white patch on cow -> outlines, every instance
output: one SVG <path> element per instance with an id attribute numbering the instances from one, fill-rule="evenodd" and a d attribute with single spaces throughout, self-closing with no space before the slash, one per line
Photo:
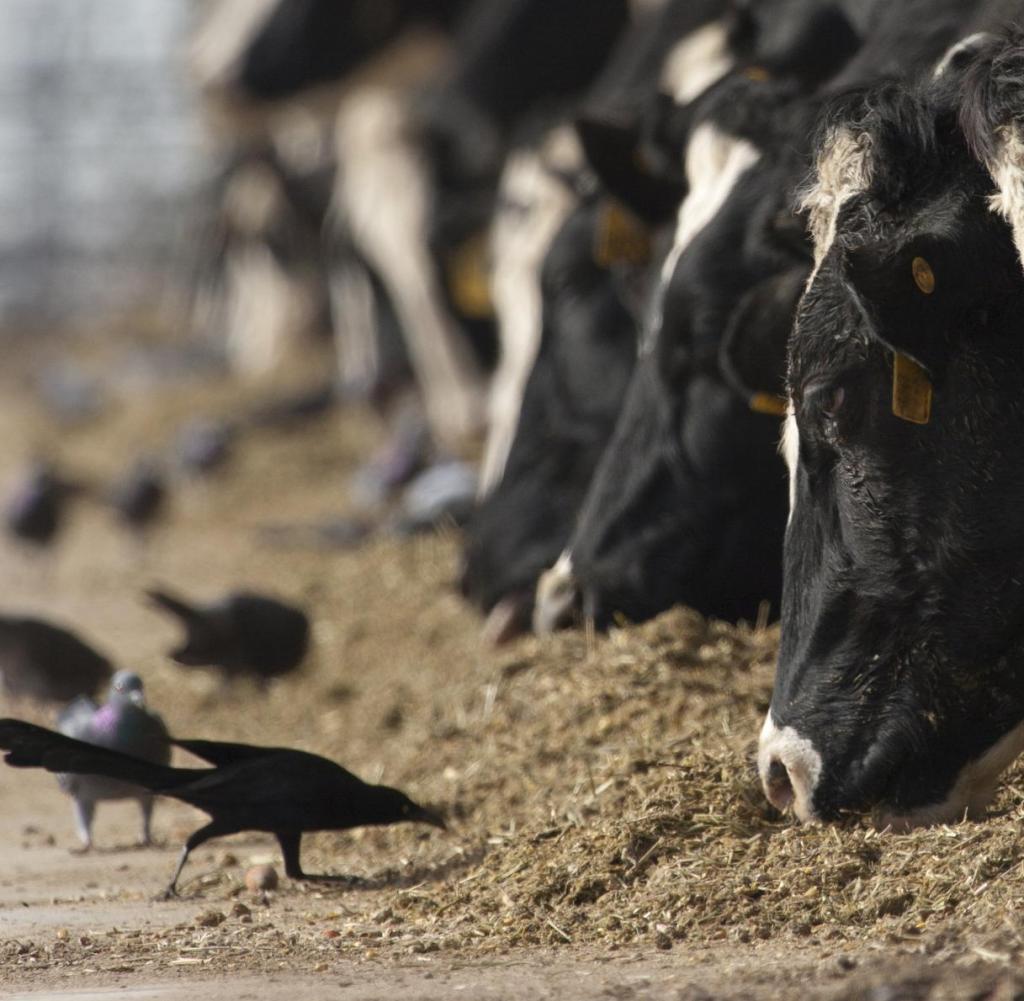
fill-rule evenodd
<path id="1" fill-rule="evenodd" d="M 560 556 L 554 565 L 542 574 L 538 580 L 532 624 L 535 632 L 541 635 L 550 634 L 562 626 L 575 601 L 577 586 L 573 571 L 571 551 L 566 550 Z"/>
<path id="2" fill-rule="evenodd" d="M 795 815 L 803 822 L 817 820 L 813 807 L 813 795 L 822 772 L 822 758 L 811 742 L 789 726 L 778 728 L 769 710 L 760 735 L 758 755 L 758 768 L 765 794 L 772 803 L 780 808 L 791 806 Z M 787 772 L 791 794 L 781 795 L 770 780 L 770 770 L 773 762 L 780 762 Z"/>
<path id="3" fill-rule="evenodd" d="M 878 828 L 890 827 L 894 830 L 906 830 L 916 827 L 959 821 L 965 817 L 977 819 L 983 816 L 987 806 L 994 796 L 999 776 L 1024 750 L 1024 722 L 1005 734 L 980 757 L 967 763 L 958 776 L 950 792 L 942 803 L 913 810 L 905 814 L 879 813 L 873 820 Z"/>
<path id="4" fill-rule="evenodd" d="M 975 51 L 995 36 L 987 32 L 976 32 L 966 37 L 950 47 L 936 66 L 933 72 L 933 78 L 938 79 L 946 72 L 953 61 L 963 54 Z"/>
<path id="5" fill-rule="evenodd" d="M 189 51 L 189 59 L 192 70 L 200 86 L 207 91 L 222 90 L 230 87 L 236 78 L 243 53 L 268 20 L 279 0 L 218 0 L 193 37 Z"/>
<path id="6" fill-rule="evenodd" d="M 676 102 L 682 104 L 689 103 L 727 73 L 736 64 L 728 42 L 728 29 L 723 21 L 712 21 L 681 39 L 671 50 L 665 61 L 661 77 L 661 89 L 672 95 Z"/>
<path id="7" fill-rule="evenodd" d="M 640 345 L 640 353 L 646 353 L 653 349 L 655 337 L 662 324 L 661 304 L 681 256 L 699 232 L 712 221 L 724 204 L 741 176 L 759 160 L 761 153 L 749 141 L 728 135 L 708 121 L 695 128 L 687 148 L 685 163 L 688 186 L 688 192 L 679 209 L 673 244 L 662 267 L 654 314 Z"/>
<path id="8" fill-rule="evenodd" d="M 799 460 L 799 430 L 792 402 L 787 404 L 787 411 L 779 447 L 780 452 L 786 464 L 789 475 L 789 512 L 787 524 L 791 521 L 796 504 L 797 473 Z"/>
<path id="9" fill-rule="evenodd" d="M 335 342 L 340 384 L 361 393 L 373 386 L 380 371 L 380 355 L 376 336 L 377 314 L 375 298 L 370 276 L 363 264 L 351 255 L 345 255 L 344 259 L 332 261 L 329 271 L 328 288 L 331 307 L 332 329 Z"/>
<path id="10" fill-rule="evenodd" d="M 292 344 L 311 329 L 317 319 L 316 297 L 306 280 L 283 271 L 268 246 L 260 243 L 245 243 L 230 252 L 225 263 L 225 314 L 227 359 L 232 371 L 246 378 L 262 377 L 278 369 Z"/>
<path id="11" fill-rule="evenodd" d="M 1011 227 L 1020 259 L 1024 262 L 1024 137 L 1016 126 L 1008 125 L 999 129 L 999 141 L 996 154 L 987 167 L 998 190 L 989 200 L 990 209 L 1004 217 Z"/>
<path id="12" fill-rule="evenodd" d="M 867 189 L 873 170 L 869 137 L 863 133 L 856 134 L 847 129 L 841 128 L 828 137 L 822 144 L 811 186 L 804 191 L 800 199 L 801 209 L 809 213 L 809 226 L 814 244 L 815 267 L 808 281 L 808 288 L 812 284 L 819 268 L 835 239 L 838 216 L 843 204 L 850 198 Z"/>
<path id="13" fill-rule="evenodd" d="M 441 441 L 456 446 L 481 430 L 483 411 L 483 390 L 480 372 L 462 332 L 446 305 L 427 243 L 429 190 L 427 175 L 400 96 L 383 89 L 366 88 L 345 103 L 339 115 L 336 136 L 339 168 L 332 209 L 350 233 L 355 244 L 386 287 L 399 321 L 432 430 Z"/>
<path id="14" fill-rule="evenodd" d="M 491 226 L 491 292 L 497 316 L 501 357 L 490 388 L 488 436 L 481 473 L 480 496 L 488 494 L 501 480 L 518 424 L 524 390 L 540 344 L 542 327 L 541 267 L 553 239 L 579 198 L 552 170 L 571 171 L 581 167 L 582 152 L 573 129 L 560 127 L 537 149 L 522 151 L 509 157 L 500 183 L 499 206 Z"/>

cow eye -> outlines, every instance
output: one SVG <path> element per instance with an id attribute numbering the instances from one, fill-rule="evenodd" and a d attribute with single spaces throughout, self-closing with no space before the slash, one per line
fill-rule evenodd
<path id="1" fill-rule="evenodd" d="M 846 397 L 846 389 L 842 386 L 836 386 L 831 388 L 821 402 L 821 409 L 824 414 L 831 418 L 835 418 L 842 407 Z"/>

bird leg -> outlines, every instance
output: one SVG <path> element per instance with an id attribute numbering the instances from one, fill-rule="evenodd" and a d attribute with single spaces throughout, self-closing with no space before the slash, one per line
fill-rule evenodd
<path id="1" fill-rule="evenodd" d="M 359 877 L 331 874 L 306 874 L 302 868 L 300 861 L 301 832 L 276 832 L 276 836 L 282 851 L 286 874 L 289 878 L 299 880 L 343 883 L 349 885 L 355 885 L 363 882 Z"/>
<path id="2" fill-rule="evenodd" d="M 95 808 L 95 801 L 76 797 L 73 800 L 76 828 L 83 847 L 70 850 L 76 854 L 82 854 L 91 850 L 92 846 L 91 829 Z"/>
<path id="3" fill-rule="evenodd" d="M 142 815 L 142 824 L 139 847 L 148 847 L 152 845 L 151 827 L 151 823 L 154 801 L 154 797 L 150 796 L 140 797 L 139 802 Z"/>
<path id="4" fill-rule="evenodd" d="M 300 860 L 301 840 L 301 832 L 276 832 L 276 836 L 282 851 L 285 872 L 288 877 L 294 879 L 304 879 L 308 878 L 302 869 Z"/>
<path id="5" fill-rule="evenodd" d="M 234 833 L 233 829 L 226 829 L 215 822 L 211 822 L 191 834 L 186 841 L 180 853 L 178 863 L 171 881 L 163 893 L 158 899 L 167 900 L 177 896 L 177 881 L 192 850 L 206 841 L 218 836 L 229 833 Z"/>

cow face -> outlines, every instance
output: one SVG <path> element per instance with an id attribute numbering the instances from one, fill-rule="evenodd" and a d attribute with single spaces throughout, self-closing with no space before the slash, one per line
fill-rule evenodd
<path id="1" fill-rule="evenodd" d="M 625 302 L 629 299 L 619 264 L 612 269 L 595 259 L 594 249 L 604 206 L 602 201 L 591 197 L 575 209 L 557 234 L 544 260 L 541 277 L 542 331 L 538 355 L 526 384 L 519 417 L 503 474 L 490 494 L 483 499 L 466 530 L 462 592 L 487 613 L 497 608 L 489 633 L 497 640 L 528 625 L 537 578 L 556 558 L 572 531 L 572 520 L 611 432 L 632 370 L 636 351 L 635 321 Z"/>
<path id="2" fill-rule="evenodd" d="M 826 136 L 809 202 L 814 220 L 817 268 L 801 303 L 789 353 L 790 410 L 783 445 L 791 476 L 791 514 L 785 542 L 782 640 L 775 691 L 761 737 L 759 767 L 767 798 L 808 821 L 873 809 L 877 822 L 897 827 L 955 819 L 985 806 L 997 776 L 1024 744 L 1024 520 L 1019 516 L 1024 480 L 1018 445 L 1024 429 L 1019 315 L 1024 301 L 1024 281 L 1009 225 L 992 210 L 993 177 L 972 155 L 957 120 L 963 114 L 933 91 L 930 104 L 888 87 L 839 111 Z"/>
<path id="3" fill-rule="evenodd" d="M 724 378 L 718 362 L 722 339 L 739 302 L 753 286 L 798 264 L 804 253 L 800 237 L 790 246 L 787 192 L 798 175 L 786 157 L 792 145 L 755 141 L 707 116 L 692 131 L 687 154 L 688 195 L 682 206 L 674 244 L 663 266 L 632 383 L 613 438 L 595 475 L 566 553 L 539 584 L 534 624 L 543 631 L 565 623 L 575 609 L 602 626 L 619 613 L 631 619 L 646 618 L 679 601 L 706 613 L 733 618 L 756 615 L 760 601 L 778 598 L 785 492 L 783 471 L 775 455 L 778 422 L 750 410 L 747 400 Z M 722 90 L 716 107 L 742 107 L 753 116 L 776 113 L 780 94 L 770 89 L 763 95 L 742 80 Z M 788 330 L 794 299 L 776 321 Z"/>

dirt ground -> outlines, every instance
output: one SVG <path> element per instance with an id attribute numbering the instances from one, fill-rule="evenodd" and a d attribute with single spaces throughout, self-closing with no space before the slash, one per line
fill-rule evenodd
<path id="1" fill-rule="evenodd" d="M 70 806 L 49 775 L 0 768 L 0 991 L 4 998 L 253 998 L 452 999 L 727 999 L 808 998 L 883 1001 L 1024 997 L 1022 901 L 1024 885 L 1024 770 L 1010 773 L 989 819 L 900 836 L 861 827 L 802 828 L 768 808 L 756 786 L 751 754 L 770 692 L 776 631 L 708 622 L 680 608 L 640 627 L 623 625 L 602 638 L 579 631 L 491 650 L 479 643 L 480 622 L 453 591 L 459 545 L 454 529 L 408 540 L 380 536 L 353 550 L 270 548 L 256 532 L 263 523 L 310 520 L 346 511 L 350 475 L 380 439 L 374 419 L 348 410 L 288 431 L 251 432 L 224 474 L 209 482 L 177 481 L 168 522 L 143 543 L 124 534 L 96 501 L 81 501 L 54 553 L 40 560 L 6 545 L 2 552 L 3 607 L 64 622 L 146 680 L 148 695 L 176 735 L 290 744 L 335 757 L 367 779 L 395 784 L 447 814 L 450 832 L 408 827 L 306 837 L 305 868 L 361 877 L 357 886 L 291 884 L 256 898 L 244 888 L 244 872 L 256 862 L 280 865 L 274 842 L 253 835 L 223 840 L 198 849 L 185 871 L 180 900 L 155 902 L 173 867 L 177 847 L 202 816 L 170 800 L 159 805 L 154 826 L 160 847 L 136 849 L 138 818 L 133 804 L 101 804 L 94 853 L 77 856 Z M 314 619 L 314 649 L 300 672 L 262 691 L 244 682 L 225 688 L 215 675 L 178 668 L 165 657 L 176 629 L 139 600 L 143 588 L 158 582 L 202 598 L 242 584 L 300 602 Z M 41 448 L 100 485 L 140 453 L 168 446 L 183 419 L 234 414 L 266 390 L 242 389 L 211 379 L 136 387 L 102 418 L 82 428 L 57 430 L 11 379 L 1 402 L 0 484 L 6 484 L 27 454 Z M 46 723 L 52 707 L 6 704 L 3 712 Z"/>

